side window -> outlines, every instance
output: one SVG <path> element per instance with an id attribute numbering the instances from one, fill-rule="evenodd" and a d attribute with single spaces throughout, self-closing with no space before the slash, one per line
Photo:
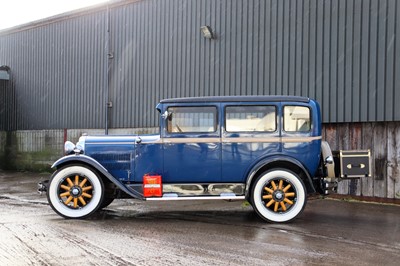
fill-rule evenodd
<path id="1" fill-rule="evenodd" d="M 226 123 L 225 127 L 227 132 L 272 132 L 276 131 L 276 110 L 275 106 L 227 106 L 226 109 Z"/>
<path id="2" fill-rule="evenodd" d="M 216 132 L 217 128 L 217 108 L 210 106 L 201 106 L 197 107 L 172 107 L 168 108 L 169 117 L 167 123 L 167 131 L 170 133 L 199 133 Z"/>
<path id="3" fill-rule="evenodd" d="M 309 132 L 311 129 L 311 117 L 310 110 L 308 107 L 300 106 L 285 106 L 284 109 L 284 130 L 287 132 Z"/>

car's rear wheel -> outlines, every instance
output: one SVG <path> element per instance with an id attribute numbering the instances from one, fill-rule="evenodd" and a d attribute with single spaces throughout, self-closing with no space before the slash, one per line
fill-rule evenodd
<path id="1" fill-rule="evenodd" d="M 104 187 L 102 180 L 95 171 L 88 167 L 79 165 L 70 165 L 62 168 L 56 171 L 50 179 L 47 195 L 50 205 L 56 213 L 66 218 L 85 218 L 97 210 L 103 201 Z"/>
<path id="2" fill-rule="evenodd" d="M 255 182 L 252 190 L 251 197 L 253 207 L 259 216 L 265 220 L 273 222 L 287 222 L 298 216 L 304 209 L 306 202 L 306 192 L 304 184 L 300 178 L 294 173 L 285 169 L 272 169 L 260 175 Z"/>

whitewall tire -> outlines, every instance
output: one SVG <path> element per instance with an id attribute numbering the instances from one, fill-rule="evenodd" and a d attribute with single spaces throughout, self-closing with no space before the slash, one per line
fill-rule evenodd
<path id="1" fill-rule="evenodd" d="M 56 171 L 50 179 L 47 194 L 49 203 L 53 210 L 60 215 L 66 218 L 85 218 L 97 210 L 100 206 L 103 200 L 104 195 L 104 186 L 102 181 L 95 171 L 87 167 L 79 165 L 70 165 L 62 168 Z"/>
<path id="2" fill-rule="evenodd" d="M 294 173 L 285 169 L 272 169 L 260 175 L 256 180 L 250 196 L 253 203 L 253 207 L 259 216 L 265 220 L 272 222 L 287 222 L 297 217 L 303 210 L 306 204 L 306 200 L 307 196 L 305 187 L 303 181 Z"/>

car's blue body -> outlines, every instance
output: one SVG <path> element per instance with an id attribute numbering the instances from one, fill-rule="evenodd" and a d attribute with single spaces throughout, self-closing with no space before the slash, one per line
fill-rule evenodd
<path id="1" fill-rule="evenodd" d="M 167 119 L 160 117 L 160 134 L 136 136 L 85 136 L 81 137 L 79 144 L 84 150 L 84 155 L 80 154 L 66 156 L 55 163 L 52 167 L 59 167 L 68 163 L 81 161 L 95 168 L 131 196 L 139 198 L 140 192 L 136 193 L 127 185 L 142 184 L 144 174 L 156 174 L 161 175 L 163 184 L 181 184 L 238 183 L 246 185 L 248 190 L 251 179 L 258 170 L 269 163 L 286 162 L 302 170 L 305 183 L 309 183 L 309 187 L 313 188 L 312 180 L 320 164 L 321 146 L 321 117 L 319 104 L 315 101 L 304 97 L 272 96 L 238 96 L 234 97 L 211 97 L 187 98 L 163 100 L 156 106 L 161 115 L 170 108 L 179 107 L 193 107 L 198 108 L 206 105 L 217 109 L 215 130 L 211 132 L 190 133 L 168 132 L 167 127 Z M 268 132 L 227 132 L 225 122 L 227 106 L 265 106 L 276 108 L 276 125 L 275 130 Z M 309 108 L 311 116 L 311 123 L 310 130 L 305 132 L 286 132 L 283 128 L 283 107 L 288 106 L 303 106 Z"/>
<path id="2" fill-rule="evenodd" d="M 107 207 L 117 198 L 132 198 L 151 201 L 192 200 L 247 200 L 262 219 L 274 222 L 287 222 L 298 216 L 304 209 L 307 199 L 307 194 L 317 192 L 325 195 L 336 188 L 340 172 L 340 178 L 358 178 L 362 176 L 370 176 L 370 151 L 342 151 L 333 153 L 326 141 L 322 141 L 321 116 L 319 104 L 310 98 L 291 96 L 228 96 L 224 97 L 202 97 L 169 99 L 160 101 L 157 108 L 160 113 L 160 134 L 133 136 L 82 136 L 76 145 L 68 141 L 65 144 L 65 156 L 53 164 L 56 169 L 49 181 L 38 183 L 39 192 L 46 191 L 50 205 L 56 213 L 67 218 L 84 218 L 99 210 Z"/>

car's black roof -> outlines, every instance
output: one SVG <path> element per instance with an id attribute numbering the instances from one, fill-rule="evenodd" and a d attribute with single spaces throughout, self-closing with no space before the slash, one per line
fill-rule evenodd
<path id="1" fill-rule="evenodd" d="M 177 98 L 165 99 L 160 101 L 160 103 L 196 103 L 217 102 L 303 102 L 307 103 L 311 100 L 307 97 L 295 96 L 206 96 L 204 97 L 195 97 Z"/>

